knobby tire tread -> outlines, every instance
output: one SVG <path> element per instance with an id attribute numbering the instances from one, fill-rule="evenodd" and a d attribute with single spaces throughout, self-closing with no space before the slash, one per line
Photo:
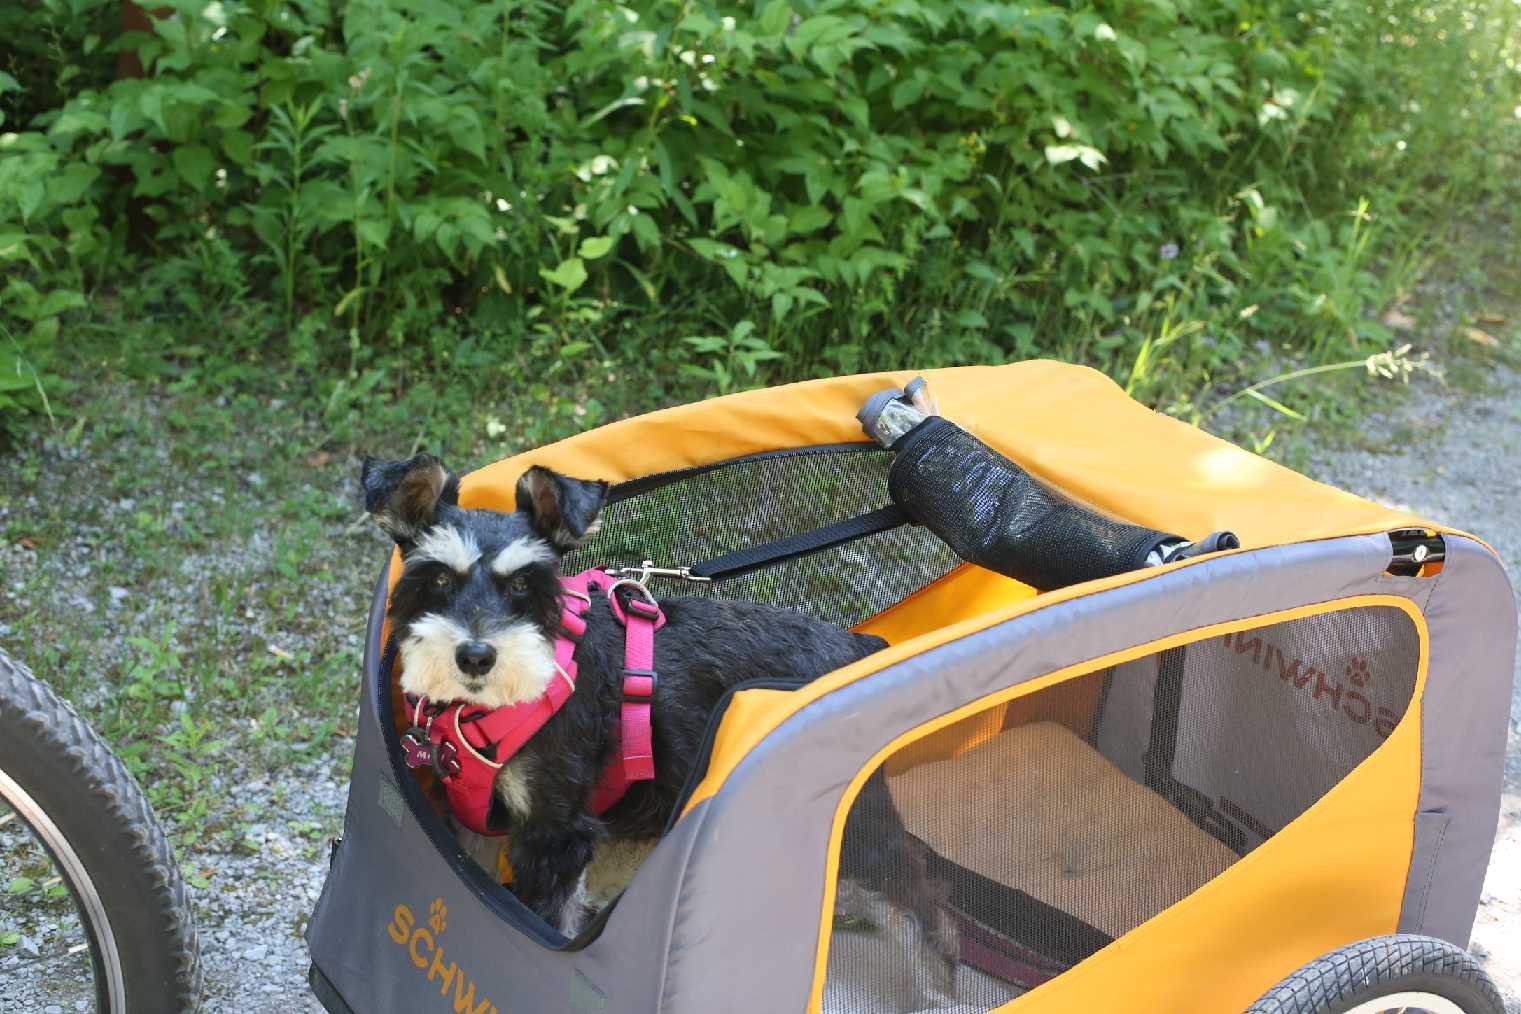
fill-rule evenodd
<path id="1" fill-rule="evenodd" d="M 1402 934 L 1367 938 L 1323 955 L 1285 978 L 1249 1008 L 1246 1014 L 1334 1014 L 1376 997 L 1407 990 L 1423 991 L 1443 996 L 1458 1004 L 1468 1014 L 1505 1014 L 1504 1002 L 1494 983 L 1470 953 L 1440 939 L 1412 934 Z"/>
<path id="2" fill-rule="evenodd" d="M 61 760 L 69 778 L 71 801 L 90 816 L 91 834 L 109 845 L 112 869 L 104 871 L 90 861 L 76 823 L 78 815 L 48 811 L 80 856 L 108 912 L 127 984 L 127 1012 L 192 1012 L 199 1006 L 202 971 L 189 895 L 169 842 L 136 780 L 102 739 L 74 710 L 24 667 L 0 651 L 0 765 L 35 798 L 44 791 L 57 796 L 57 786 L 47 789 L 27 777 L 27 752 L 36 751 Z M 136 912 L 128 911 L 121 899 L 124 892 L 136 905 Z"/>

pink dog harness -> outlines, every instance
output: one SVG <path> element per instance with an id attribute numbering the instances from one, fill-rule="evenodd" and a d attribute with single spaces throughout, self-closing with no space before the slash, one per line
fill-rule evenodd
<path id="1" fill-rule="evenodd" d="M 402 738 L 403 758 L 411 768 L 431 766 L 444 783 L 451 810 L 463 825 L 481 834 L 495 835 L 505 833 L 489 826 L 493 784 L 499 770 L 564 705 L 574 691 L 578 671 L 573 652 L 584 633 L 592 594 L 605 592 L 615 616 L 626 629 L 620 724 L 614 743 L 615 752 L 589 798 L 588 809 L 599 815 L 618 803 L 633 783 L 654 778 L 651 708 L 656 682 L 654 667 L 654 634 L 666 621 L 661 609 L 639 582 L 615 579 L 595 567 L 572 577 L 561 577 L 561 631 L 555 642 L 555 677 L 537 699 L 496 708 L 462 702 L 434 702 L 409 695 L 413 725 Z M 629 598 L 626 610 L 615 593 L 620 585 L 634 586 L 645 598 Z"/>

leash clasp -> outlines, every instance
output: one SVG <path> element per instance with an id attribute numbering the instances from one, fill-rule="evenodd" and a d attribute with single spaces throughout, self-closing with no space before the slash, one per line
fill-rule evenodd
<path id="1" fill-rule="evenodd" d="M 696 583 L 711 583 L 712 578 L 693 574 L 689 566 L 671 567 L 658 567 L 650 560 L 645 560 L 637 567 L 613 567 L 604 569 L 609 576 L 633 582 L 643 587 L 651 577 L 671 578 Z"/>

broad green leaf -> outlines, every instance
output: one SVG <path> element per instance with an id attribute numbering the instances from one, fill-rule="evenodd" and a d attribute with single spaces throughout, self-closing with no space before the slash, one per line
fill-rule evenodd
<path id="1" fill-rule="evenodd" d="M 84 162 L 70 162 L 64 170 L 49 181 L 49 195 L 57 204 L 69 204 L 77 200 L 102 173 L 97 167 Z"/>
<path id="2" fill-rule="evenodd" d="M 160 88 L 154 85 L 149 85 L 140 95 L 138 103 L 139 110 L 149 121 L 153 123 L 162 131 L 166 129 L 162 108 L 163 94 Z"/>
<path id="3" fill-rule="evenodd" d="M 789 3 L 784 0 L 771 0 L 762 11 L 757 22 L 757 27 L 760 34 L 764 36 L 778 36 L 788 27 L 792 17 L 792 11 Z"/>
<path id="4" fill-rule="evenodd" d="M 413 219 L 413 235 L 417 240 L 422 241 L 432 236 L 439 228 L 443 221 L 441 215 L 429 210 L 424 210 L 417 213 Z"/>
<path id="5" fill-rule="evenodd" d="M 209 149 L 201 145 L 184 145 L 175 147 L 173 154 L 173 163 L 179 176 L 196 190 L 204 189 L 211 177 L 215 164 L 212 154 Z"/>
<path id="6" fill-rule="evenodd" d="M 376 217 L 366 217 L 358 220 L 355 227 L 358 235 L 361 240 L 376 247 L 383 247 L 389 238 L 390 224 L 388 220 Z"/>
<path id="7" fill-rule="evenodd" d="M 86 303 L 82 294 L 75 291 L 58 289 L 49 291 L 32 314 L 34 319 L 56 315 L 70 309 L 77 309 L 84 308 Z"/>
<path id="8" fill-rule="evenodd" d="M 224 101 L 219 106 L 212 120 L 214 125 L 225 130 L 242 127 L 253 115 L 254 111 L 250 103 L 242 103 L 231 101 Z"/>
<path id="9" fill-rule="evenodd" d="M 35 881 L 29 877 L 23 876 L 19 876 L 11 879 L 6 888 L 7 893 L 14 895 L 22 895 L 31 891 L 35 885 Z"/>
<path id="10" fill-rule="evenodd" d="M 572 257 L 562 262 L 552 270 L 540 268 L 538 273 L 545 279 L 565 289 L 569 292 L 574 292 L 586 281 L 588 277 L 583 260 L 579 257 Z"/>
<path id="11" fill-rule="evenodd" d="M 695 252 L 706 259 L 725 263 L 739 259 L 740 251 L 732 245 L 704 238 L 692 238 L 687 240 Z"/>
<path id="12" fill-rule="evenodd" d="M 833 221 L 833 213 L 827 208 L 816 204 L 812 204 L 793 209 L 787 222 L 791 232 L 798 235 L 805 235 L 825 227 Z"/>
<path id="13" fill-rule="evenodd" d="M 652 251 L 658 247 L 660 242 L 660 232 L 653 216 L 646 214 L 641 214 L 633 218 L 632 229 L 637 241 L 642 249 L 646 251 Z M 653 289 L 646 283 L 640 283 L 653 302 Z"/>
<path id="14" fill-rule="evenodd" d="M 240 130 L 223 131 L 221 140 L 223 152 L 238 166 L 247 167 L 253 163 L 254 159 L 253 150 L 254 140 L 253 135 L 246 131 Z"/>
<path id="15" fill-rule="evenodd" d="M 582 241 L 578 249 L 579 256 L 589 260 L 599 258 L 607 254 L 613 247 L 615 242 L 611 237 L 603 236 L 590 237 Z"/>
<path id="16" fill-rule="evenodd" d="M 923 93 L 924 87 L 924 80 L 918 75 L 913 75 L 900 81 L 894 87 L 891 94 L 891 105 L 894 110 L 901 110 L 915 103 Z"/>
<path id="17" fill-rule="evenodd" d="M 48 131 L 52 135 L 108 129 L 109 119 L 99 113 L 75 106 L 71 106 L 66 108 Z"/>

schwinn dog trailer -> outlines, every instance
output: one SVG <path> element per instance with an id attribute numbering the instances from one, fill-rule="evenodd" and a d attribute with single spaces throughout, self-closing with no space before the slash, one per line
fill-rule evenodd
<path id="1" fill-rule="evenodd" d="M 943 413 L 1053 487 L 1105 514 L 1191 537 L 1230 528 L 1242 548 L 1044 592 L 961 561 L 925 529 L 907 524 L 761 569 L 714 589 L 662 586 L 656 594 L 716 594 L 787 605 L 885 637 L 890 647 L 800 688 L 756 683 L 732 694 L 716 716 L 679 814 L 618 899 L 574 942 L 561 938 L 464 857 L 400 759 L 384 613 L 389 577 L 381 576 L 370 617 L 358 739 L 345 827 L 308 931 L 314 989 L 331 1011 L 613 1012 L 1240 1011 L 1274 983 L 1323 953 L 1376 934 L 1421 933 L 1466 945 L 1495 831 L 1515 638 L 1512 592 L 1494 553 L 1476 538 L 1327 487 L 1136 404 L 1108 379 L 1082 367 L 1037 362 L 927 372 Z M 529 463 L 615 483 L 601 532 L 564 564 L 689 563 L 823 526 L 884 505 L 890 452 L 863 441 L 853 415 L 868 395 L 908 374 L 836 378 L 735 395 L 617 422 L 484 468 L 463 478 L 461 504 L 510 510 L 515 480 Z M 952 996 L 926 1001 L 914 927 L 888 906 L 863 919 L 836 916 L 849 885 L 835 882 L 843 827 L 863 782 L 881 767 L 908 830 L 924 843 L 961 956 Z"/>

